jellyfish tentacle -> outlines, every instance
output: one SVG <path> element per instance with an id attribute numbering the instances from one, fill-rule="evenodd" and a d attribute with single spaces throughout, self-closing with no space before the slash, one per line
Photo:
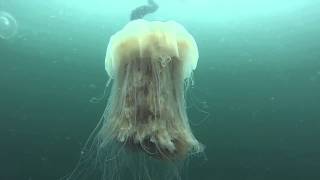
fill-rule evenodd
<path id="1" fill-rule="evenodd" d="M 92 97 L 89 101 L 89 102 L 94 103 L 98 103 L 103 100 L 106 96 L 107 92 L 107 90 L 110 84 L 111 84 L 112 78 L 109 78 L 105 86 L 103 93 L 100 97 Z"/>

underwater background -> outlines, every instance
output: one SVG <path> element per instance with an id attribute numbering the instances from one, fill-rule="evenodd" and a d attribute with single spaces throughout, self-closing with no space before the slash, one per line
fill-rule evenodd
<path id="1" fill-rule="evenodd" d="M 194 37 L 198 45 L 200 56 L 197 68 L 194 74 L 194 84 L 189 90 L 187 100 L 189 117 L 193 131 L 198 140 L 206 146 L 205 153 L 196 160 L 191 160 L 187 172 L 190 180 L 316 180 L 320 178 L 320 0 L 188 0 L 158 0 L 159 10 L 144 18 L 150 20 L 174 20 L 184 25 Z M 73 169 L 79 158 L 82 146 L 102 115 L 106 102 L 92 103 L 91 98 L 102 95 L 108 78 L 104 68 L 104 58 L 109 37 L 120 29 L 128 22 L 131 10 L 138 6 L 147 3 L 143 0 L 122 1 L 100 0 L 64 0 L 0 0 L 0 11 L 10 14 L 17 22 L 17 31 L 13 37 L 1 38 L 2 28 L 0 27 L 0 180 L 53 180 L 63 176 Z M 3 20 L 0 26 L 8 25 Z"/>

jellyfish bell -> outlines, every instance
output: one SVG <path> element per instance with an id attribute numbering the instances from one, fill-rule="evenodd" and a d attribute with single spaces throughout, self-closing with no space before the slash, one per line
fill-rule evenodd
<path id="1" fill-rule="evenodd" d="M 67 179 L 77 179 L 88 171 L 83 164 L 93 159 L 94 163 L 93 170 L 101 167 L 102 179 L 112 180 L 117 179 L 181 179 L 179 173 L 181 163 L 192 154 L 202 152 L 203 147 L 194 136 L 189 125 L 186 109 L 185 91 L 188 87 L 192 72 L 196 68 L 199 55 L 197 45 L 191 34 L 181 25 L 173 21 L 164 22 L 140 20 L 135 20 L 130 22 L 111 37 L 107 49 L 105 61 L 105 68 L 112 81 L 111 91 L 106 108 L 100 121 L 87 142 L 78 165 Z M 131 169 L 129 176 L 127 169 Z"/>
<path id="2" fill-rule="evenodd" d="M 18 27 L 17 22 L 13 16 L 7 12 L 3 11 L 0 11 L 0 38 L 5 39 L 9 39 L 13 37 L 17 32 Z"/>
<path id="3" fill-rule="evenodd" d="M 183 59 L 185 67 L 184 78 L 190 77 L 191 72 L 196 68 L 198 59 L 199 57 L 197 45 L 194 39 L 183 26 L 173 21 L 164 22 L 156 21 L 148 21 L 140 19 L 128 23 L 125 27 L 110 38 L 105 61 L 105 68 L 108 74 L 112 78 L 114 78 L 114 71 L 119 70 L 118 65 L 122 62 L 131 58 L 122 56 L 129 56 L 133 53 L 139 53 L 140 58 L 148 55 L 154 59 L 166 56 L 179 57 L 178 61 Z"/>

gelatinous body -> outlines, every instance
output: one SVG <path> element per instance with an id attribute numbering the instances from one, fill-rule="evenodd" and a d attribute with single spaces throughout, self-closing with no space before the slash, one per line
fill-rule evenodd
<path id="1" fill-rule="evenodd" d="M 184 158 L 188 152 L 201 149 L 200 145 L 193 135 L 190 129 L 185 108 L 184 90 L 185 80 L 190 78 L 191 72 L 195 69 L 198 58 L 198 51 L 197 46 L 192 36 L 180 25 L 174 22 L 150 22 L 143 20 L 137 20 L 130 23 L 122 30 L 112 37 L 107 51 L 106 64 L 106 69 L 108 73 L 114 80 L 113 94 L 110 100 L 111 106 L 111 110 L 106 119 L 105 124 L 101 130 L 101 137 L 103 142 L 105 136 L 110 138 L 126 145 L 140 149 L 149 155 L 155 157 L 162 159 L 170 159 L 180 157 Z M 107 137 L 107 141 L 111 141 Z"/>
<path id="2" fill-rule="evenodd" d="M 191 74 L 197 65 L 198 57 L 198 49 L 194 38 L 186 31 L 184 27 L 173 21 L 164 22 L 139 20 L 135 20 L 130 22 L 121 30 L 111 37 L 107 50 L 105 62 L 105 68 L 112 81 L 111 93 L 104 113 L 97 127 L 94 131 L 84 149 L 82 157 L 75 171 L 71 174 L 70 179 L 78 179 L 89 170 L 84 170 L 84 164 L 93 160 L 96 168 L 101 169 L 101 178 L 110 180 L 119 179 L 180 179 L 179 171 L 181 163 L 192 154 L 204 151 L 203 147 L 194 136 L 189 125 L 186 109 L 185 92 L 191 79 Z"/>
<path id="3" fill-rule="evenodd" d="M 2 11 L 0 11 L 0 38 L 4 39 L 8 39 L 14 37 L 14 36 L 17 32 L 18 27 L 17 22 L 14 17 L 10 14 L 6 12 Z"/>

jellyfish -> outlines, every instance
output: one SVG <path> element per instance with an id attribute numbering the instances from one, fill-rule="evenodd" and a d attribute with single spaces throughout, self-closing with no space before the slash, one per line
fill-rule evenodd
<path id="1" fill-rule="evenodd" d="M 110 39 L 107 49 L 105 61 L 105 69 L 112 82 L 111 91 L 106 108 L 98 125 L 89 139 L 91 145 L 86 145 L 83 152 L 83 157 L 78 167 L 71 175 L 75 179 L 81 179 L 79 169 L 83 169 L 83 163 L 94 159 L 96 167 L 102 171 L 102 179 L 112 180 L 117 179 L 181 179 L 179 172 L 185 159 L 192 155 L 203 151 L 203 145 L 196 139 L 191 130 L 188 120 L 186 109 L 185 93 L 192 79 L 192 74 L 196 67 L 199 55 L 196 42 L 183 26 L 173 21 L 162 22 L 158 21 L 148 21 L 140 19 L 129 22 L 124 28 L 113 35 Z"/>
<path id="2" fill-rule="evenodd" d="M 0 38 L 4 39 L 8 39 L 13 37 L 17 32 L 18 27 L 17 22 L 14 17 L 10 14 L 4 11 L 0 11 Z"/>

